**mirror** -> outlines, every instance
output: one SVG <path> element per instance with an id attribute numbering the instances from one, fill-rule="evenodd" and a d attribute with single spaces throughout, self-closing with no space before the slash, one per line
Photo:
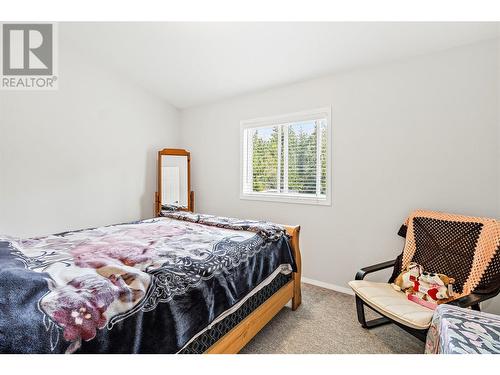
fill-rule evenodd
<path id="1" fill-rule="evenodd" d="M 185 210 L 192 211 L 192 192 L 190 192 L 190 153 L 182 149 L 164 149 L 158 152 L 158 191 L 156 194 L 155 204 L 156 208 L 156 216 L 160 215 L 162 210 L 168 211 Z"/>

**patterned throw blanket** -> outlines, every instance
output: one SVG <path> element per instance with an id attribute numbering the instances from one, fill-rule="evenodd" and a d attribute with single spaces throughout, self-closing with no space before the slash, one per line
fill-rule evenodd
<path id="1" fill-rule="evenodd" d="M 283 265 L 295 266 L 287 237 L 264 228 L 256 232 L 230 230 L 215 224 L 217 220 L 212 216 L 210 225 L 200 225 L 201 221 L 173 220 L 169 218 L 161 218 L 27 239 L 0 237 L 0 353 L 176 353 L 193 337 L 204 329 L 220 315 L 243 299 L 253 289 Z"/>
<path id="2" fill-rule="evenodd" d="M 248 220 L 226 217 L 219 217 L 211 215 L 193 213 L 185 211 L 174 211 L 162 210 L 161 216 L 181 220 L 228 229 L 249 231 L 258 233 L 261 237 L 269 241 L 276 241 L 286 234 L 286 230 L 281 226 L 273 223 L 262 221 Z"/>
<path id="3" fill-rule="evenodd" d="M 466 309 L 451 305 L 440 305 L 434 314 L 427 337 L 425 352 L 428 354 L 500 354 L 500 316 L 492 314 Z"/>

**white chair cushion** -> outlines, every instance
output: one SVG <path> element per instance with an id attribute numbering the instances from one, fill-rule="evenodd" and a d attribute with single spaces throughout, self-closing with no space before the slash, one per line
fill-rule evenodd
<path id="1" fill-rule="evenodd" d="M 367 304 L 382 314 L 404 325 L 417 329 L 428 329 L 434 312 L 435 311 L 408 300 L 406 295 L 402 292 L 395 290 L 391 284 L 374 282 L 363 280 L 349 281 L 349 285 L 358 296 Z"/>

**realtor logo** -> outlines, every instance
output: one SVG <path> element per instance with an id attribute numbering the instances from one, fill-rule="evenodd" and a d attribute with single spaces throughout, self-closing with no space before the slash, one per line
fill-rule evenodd
<path id="1" fill-rule="evenodd" d="M 55 28 L 55 24 L 47 23 L 40 23 L 36 24 L 26 23 L 20 23 L 16 24 L 3 24 L 1 28 L 2 32 L 2 56 L 1 60 L 2 64 L 1 73 L 2 71 L 0 89 L 15 89 L 19 90 L 34 89 L 40 89 L 49 90 L 57 88 L 57 76 L 55 70 L 56 57 Z"/>

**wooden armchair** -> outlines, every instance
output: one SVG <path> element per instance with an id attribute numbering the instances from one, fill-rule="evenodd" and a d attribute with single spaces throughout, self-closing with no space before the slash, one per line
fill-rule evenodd
<path id="1" fill-rule="evenodd" d="M 433 314 L 432 310 L 408 300 L 405 294 L 394 290 L 390 284 L 410 262 L 420 263 L 428 272 L 442 273 L 455 278 L 454 297 L 446 302 L 451 304 L 476 310 L 480 309 L 480 303 L 499 294 L 500 290 L 500 221 L 493 219 L 472 217 L 420 210 L 412 213 L 400 230 L 398 234 L 406 238 L 404 250 L 396 259 L 364 268 L 357 272 L 355 280 L 348 283 L 355 293 L 358 320 L 363 328 L 371 328 L 390 323 L 394 323 L 424 342 Z M 393 267 L 393 273 L 388 283 L 381 283 L 364 280 L 366 275 Z M 380 314 L 382 318 L 366 321 L 364 309 L 365 305 Z"/>

